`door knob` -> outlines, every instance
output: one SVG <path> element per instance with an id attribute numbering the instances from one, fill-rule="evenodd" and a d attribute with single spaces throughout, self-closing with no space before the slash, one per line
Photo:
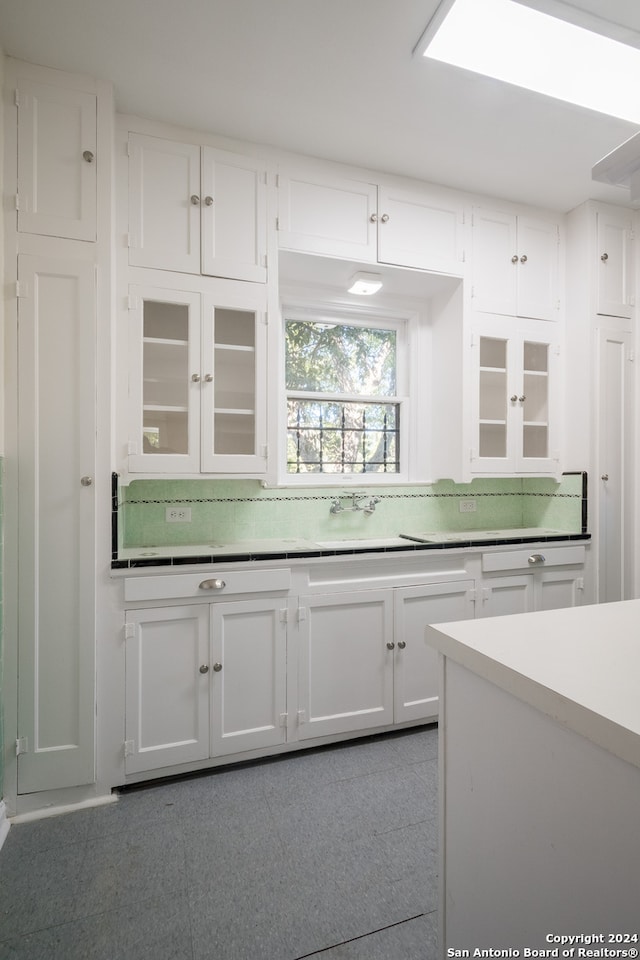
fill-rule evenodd
<path id="1" fill-rule="evenodd" d="M 608 255 L 606 252 L 601 255 L 601 261 L 606 262 L 608 259 Z"/>
<path id="2" fill-rule="evenodd" d="M 405 649 L 406 647 L 406 641 L 402 640 L 400 642 L 399 640 L 397 645 L 399 649 Z"/>
<path id="3" fill-rule="evenodd" d="M 82 486 L 87 487 L 91 486 L 93 483 L 93 478 L 90 476 L 83 476 L 80 481 Z"/>
<path id="4" fill-rule="evenodd" d="M 528 259 L 527 255 L 524 255 L 520 257 L 520 262 L 522 263 L 526 263 Z"/>
<path id="5" fill-rule="evenodd" d="M 392 641 L 386 643 L 386 646 L 388 650 L 393 650 L 395 646 L 394 642 L 390 642 Z"/>
<path id="6" fill-rule="evenodd" d="M 207 206 L 211 206 L 214 202 L 214 201 L 213 197 L 209 195 L 205 197 L 205 203 Z"/>
<path id="7" fill-rule="evenodd" d="M 192 205 L 198 205 L 200 202 L 200 197 L 194 194 L 190 196 L 190 201 Z"/>
<path id="8" fill-rule="evenodd" d="M 207 674 L 209 670 L 209 666 L 206 664 L 204 664 L 199 667 L 199 672 L 202 674 Z"/>
<path id="9" fill-rule="evenodd" d="M 213 664 L 213 671 L 216 672 L 220 672 L 222 669 L 222 664 L 223 663 L 217 662 Z"/>
<path id="10" fill-rule="evenodd" d="M 85 150 L 82 155 L 84 160 L 88 163 L 92 163 L 94 159 L 94 155 L 92 151 L 86 150 Z"/>

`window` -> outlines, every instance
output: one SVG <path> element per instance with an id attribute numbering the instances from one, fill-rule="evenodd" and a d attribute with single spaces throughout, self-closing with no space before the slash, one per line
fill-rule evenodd
<path id="1" fill-rule="evenodd" d="M 360 475 L 364 474 L 399 475 L 401 451 L 400 436 L 403 401 L 400 393 L 404 347 L 404 324 L 400 321 L 339 317 L 301 316 L 289 310 L 285 315 L 285 375 L 287 410 L 287 474 Z"/>

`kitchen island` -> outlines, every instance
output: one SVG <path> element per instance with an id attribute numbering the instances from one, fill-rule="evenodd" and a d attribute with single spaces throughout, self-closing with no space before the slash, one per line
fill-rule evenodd
<path id="1" fill-rule="evenodd" d="M 440 933 L 441 957 L 473 956 L 473 950 L 512 950 L 511 956 L 525 956 L 525 949 L 548 952 L 528 955 L 563 956 L 563 950 L 575 946 L 574 956 L 637 956 L 640 927 L 640 600 L 429 626 L 426 639 L 440 652 Z M 585 953 L 606 948 L 636 953 Z"/>

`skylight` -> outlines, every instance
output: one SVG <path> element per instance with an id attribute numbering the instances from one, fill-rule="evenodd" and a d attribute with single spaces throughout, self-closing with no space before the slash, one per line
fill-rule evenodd
<path id="1" fill-rule="evenodd" d="M 640 123 L 640 50 L 600 34 L 533 9 L 513 0 L 454 0 L 453 5 L 435 32 L 428 27 L 422 39 L 423 56 L 434 59 L 635 123 Z"/>

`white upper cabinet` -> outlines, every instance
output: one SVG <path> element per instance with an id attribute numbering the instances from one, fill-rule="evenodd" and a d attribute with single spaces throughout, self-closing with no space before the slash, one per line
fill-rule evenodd
<path id="1" fill-rule="evenodd" d="M 90 241 L 96 241 L 96 173 L 97 99 L 94 94 L 21 78 L 15 91 L 18 117 L 18 194 L 16 199 L 19 232 Z"/>
<path id="2" fill-rule="evenodd" d="M 596 309 L 598 314 L 630 319 L 633 302 L 633 274 L 631 254 L 633 236 L 631 212 L 623 209 L 619 210 L 609 208 L 596 211 L 597 284 Z"/>
<path id="3" fill-rule="evenodd" d="M 455 274 L 462 273 L 462 253 L 463 206 L 446 191 L 435 188 L 414 189 L 389 187 L 355 180 L 333 178 L 311 171 L 305 174 L 279 175 L 279 247 L 283 249 L 373 263 L 377 262 Z"/>
<path id="4" fill-rule="evenodd" d="M 263 164 L 251 158 L 206 147 L 131 133 L 129 139 L 129 265 L 261 282 L 266 282 L 266 172 Z"/>
<path id="5" fill-rule="evenodd" d="M 219 473 L 262 474 L 266 468 L 266 320 L 265 287 L 219 280 L 205 293 L 131 285 L 129 301 L 129 408 L 128 469 L 132 472 L 174 474 L 206 472 Z"/>
<path id="6" fill-rule="evenodd" d="M 473 208 L 473 267 L 472 300 L 475 310 L 495 314 L 556 321 L 559 317 L 559 228 L 557 223 L 480 208 Z"/>

